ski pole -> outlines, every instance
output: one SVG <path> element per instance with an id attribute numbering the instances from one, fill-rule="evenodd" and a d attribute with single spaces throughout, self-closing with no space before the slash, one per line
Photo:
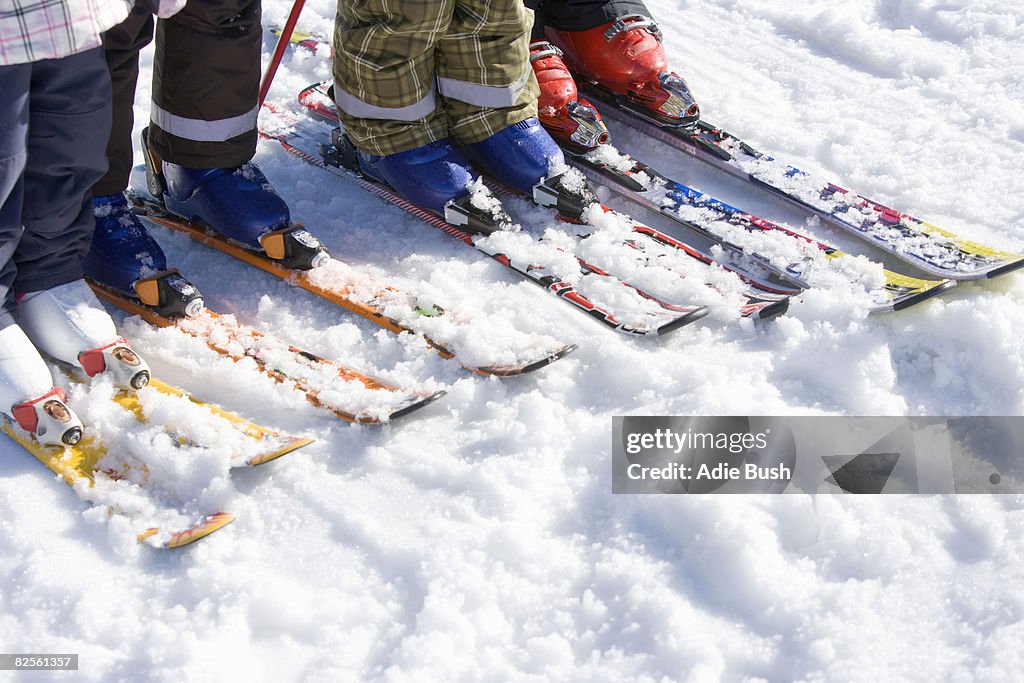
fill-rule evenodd
<path id="1" fill-rule="evenodd" d="M 295 28 L 305 0 L 295 0 L 292 9 L 279 37 L 275 50 L 260 85 L 259 96 L 259 105 L 262 106 L 269 91 L 272 82 Z"/>

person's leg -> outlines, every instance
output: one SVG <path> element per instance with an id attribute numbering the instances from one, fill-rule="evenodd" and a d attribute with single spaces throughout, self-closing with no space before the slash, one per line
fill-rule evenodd
<path id="1" fill-rule="evenodd" d="M 289 208 L 256 165 L 250 162 L 256 151 L 261 39 L 261 0 L 220 0 L 188 3 L 184 9 L 171 18 L 157 22 L 150 124 L 144 142 L 151 185 L 157 188 L 166 208 L 181 217 L 202 223 L 221 234 L 258 251 L 269 233 L 279 232 L 287 241 L 292 230 Z M 313 261 L 295 267 L 310 267 Z"/>
<path id="2" fill-rule="evenodd" d="M 259 0 L 191 1 L 173 17 L 157 22 L 149 146 L 163 160 L 180 166 L 205 169 L 236 168 L 252 159 L 257 145 L 257 123 L 261 44 L 261 5 Z"/>
<path id="3" fill-rule="evenodd" d="M 527 194 L 556 167 L 561 168 L 564 164 L 561 151 L 536 119 L 539 88 L 529 61 L 529 49 L 532 18 L 520 0 L 458 0 L 448 32 L 438 45 L 438 86 L 448 116 L 450 136 L 475 163 L 504 183 Z"/>
<path id="4" fill-rule="evenodd" d="M 91 188 L 107 171 L 106 150 L 111 122 L 111 86 L 102 50 L 98 48 L 58 60 L 45 60 L 34 64 L 31 88 L 29 133 L 22 222 L 26 230 L 14 258 L 19 271 L 14 285 L 19 293 L 45 290 L 83 277 L 82 260 L 89 247 L 94 227 Z"/>
<path id="5" fill-rule="evenodd" d="M 448 123 L 437 94 L 435 54 L 438 40 L 447 32 L 455 4 L 454 0 L 438 0 L 434 2 L 410 2 L 375 0 L 357 3 L 339 0 L 333 42 L 334 96 L 347 136 L 358 149 L 373 155 L 385 156 L 416 149 L 448 137 Z"/>
<path id="6" fill-rule="evenodd" d="M 132 135 L 134 123 L 134 102 L 139 71 L 139 51 L 152 40 L 154 28 L 153 14 L 141 8 L 136 8 L 125 21 L 104 33 L 104 54 L 112 82 L 113 102 L 111 135 L 107 147 L 108 171 L 93 187 L 95 226 L 91 247 L 85 259 L 84 270 L 88 277 L 131 296 L 135 295 L 134 284 L 140 280 L 168 270 L 166 258 L 162 250 L 139 219 L 132 213 L 123 193 L 128 186 L 134 159 Z"/>
<path id="7" fill-rule="evenodd" d="M 463 145 L 479 142 L 512 125 L 536 116 L 536 100 L 539 90 L 529 62 L 529 47 L 532 18 L 520 0 L 457 0 L 449 29 L 438 43 L 437 71 L 439 92 L 443 99 L 448 118 L 449 135 L 455 144 Z"/>
<path id="8" fill-rule="evenodd" d="M 0 91 L 5 95 L 0 100 L 0 295 L 2 299 L 0 310 L 0 411 L 15 418 L 25 431 L 37 434 L 43 443 L 74 443 L 81 435 L 81 424 L 66 407 L 61 396 L 55 392 L 51 375 L 39 353 L 16 321 L 16 307 L 13 290 L 17 272 L 14 258 L 23 233 L 22 215 L 29 121 L 29 103 L 33 64 L 0 66 Z"/>
<path id="9" fill-rule="evenodd" d="M 118 381 L 132 385 L 139 372 L 148 371 L 138 358 L 119 339 L 114 323 L 83 280 L 83 260 L 89 248 L 95 224 L 91 188 L 107 170 L 106 150 L 111 122 L 111 84 L 101 47 L 72 56 L 33 63 L 29 102 L 29 127 L 22 213 L 23 235 L 14 256 L 18 272 L 15 278 L 20 326 L 39 350 L 62 361 L 83 367 L 89 375 L 106 370 Z"/>
<path id="10" fill-rule="evenodd" d="M 646 6 L 639 0 L 543 0 L 543 21 L 545 25 L 545 37 L 562 50 L 565 62 L 574 72 L 588 81 L 599 84 L 609 97 L 619 100 L 621 104 L 655 118 L 670 126 L 690 126 L 699 119 L 699 108 L 685 80 L 670 70 L 659 29 Z"/>
<path id="11" fill-rule="evenodd" d="M 335 27 L 333 60 L 334 96 L 347 141 L 354 148 L 363 172 L 385 183 L 416 205 L 442 214 L 450 201 L 466 196 L 474 176 L 467 161 L 448 141 L 448 121 L 437 93 L 437 42 L 449 28 L 455 0 L 431 2 L 405 2 L 390 0 L 370 0 L 360 3 L 339 0 Z"/>
<path id="12" fill-rule="evenodd" d="M 124 22 L 104 33 L 104 54 L 109 71 L 113 95 L 112 121 L 111 132 L 107 148 L 108 171 L 93 188 L 93 195 L 100 196 L 119 194 L 127 189 L 134 156 L 134 145 L 131 137 L 134 123 L 134 102 L 139 70 L 139 52 L 153 39 L 154 21 L 152 13 L 137 7 Z"/>
<path id="13" fill-rule="evenodd" d="M 535 7 L 540 4 L 541 18 L 546 25 L 561 31 L 586 31 L 630 15 L 641 15 L 650 17 L 651 13 L 642 0 L 530 0 L 526 4 Z"/>
<path id="14" fill-rule="evenodd" d="M 32 69 L 30 64 L 0 66 L 0 90 L 5 94 L 0 99 L 0 329 L 15 324 L 14 283 L 17 271 L 14 256 L 23 233 L 21 217 L 24 191 L 24 172 L 27 160 L 27 141 L 29 121 L 29 91 Z"/>

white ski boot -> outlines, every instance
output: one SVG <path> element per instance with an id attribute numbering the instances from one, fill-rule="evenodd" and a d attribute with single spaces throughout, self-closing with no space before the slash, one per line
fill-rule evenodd
<path id="1" fill-rule="evenodd" d="M 83 369 L 90 378 L 102 373 L 111 378 L 118 386 L 140 389 L 149 383 L 150 369 L 144 360 L 133 351 L 125 339 L 119 336 L 112 320 L 84 280 L 77 280 L 51 289 L 22 295 L 18 299 L 20 326 L 40 351 L 58 360 Z"/>
<path id="2" fill-rule="evenodd" d="M 42 445 L 73 445 L 79 442 L 83 433 L 82 422 L 67 404 L 63 391 L 54 387 L 49 370 L 35 347 L 18 325 L 11 325 L 0 331 L 0 409 L 11 416 L 23 430 L 34 435 Z"/>

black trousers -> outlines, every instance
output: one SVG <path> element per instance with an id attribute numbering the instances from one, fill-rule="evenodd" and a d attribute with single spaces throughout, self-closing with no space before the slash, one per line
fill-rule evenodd
<path id="1" fill-rule="evenodd" d="M 261 0 L 189 0 L 185 8 L 170 19 L 155 21 L 150 13 L 136 8 L 124 22 L 104 34 L 104 49 L 114 90 L 113 128 L 107 152 L 110 168 L 106 176 L 93 187 L 96 195 L 114 194 L 127 188 L 133 156 L 133 105 L 139 70 L 139 51 L 153 39 L 155 23 L 156 42 L 149 142 L 156 153 L 169 162 L 197 168 L 235 167 L 251 160 L 257 145 L 256 119 L 260 75 L 261 29 Z"/>
<path id="2" fill-rule="evenodd" d="M 651 13 L 641 0 L 526 0 L 526 5 L 535 11 L 534 38 L 539 39 L 543 37 L 543 27 L 546 25 L 561 31 L 582 31 L 590 29 L 630 14 L 640 14 L 650 17 Z"/>
<path id="3" fill-rule="evenodd" d="M 22 64 L 0 66 L 0 178 L 0 330 L 15 322 L 14 294 L 49 289 L 83 277 L 82 262 L 90 246 L 95 223 L 89 189 L 106 169 L 105 150 L 110 123 L 110 85 L 100 48 L 67 57 Z"/>

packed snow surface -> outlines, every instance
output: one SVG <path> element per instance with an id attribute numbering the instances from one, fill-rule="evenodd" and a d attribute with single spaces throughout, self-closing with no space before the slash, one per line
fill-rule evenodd
<path id="1" fill-rule="evenodd" d="M 966 285 L 903 313 L 868 316 L 868 302 L 811 290 L 781 319 L 762 325 L 718 315 L 663 340 L 628 340 L 597 325 L 490 259 L 355 187 L 263 142 L 255 159 L 301 221 L 322 239 L 336 259 L 380 277 L 422 284 L 430 303 L 580 347 L 574 354 L 530 376 L 505 381 L 472 375 L 409 335 L 394 335 L 185 238 L 154 228 L 171 261 L 202 288 L 212 309 L 401 386 L 449 393 L 424 410 L 383 427 L 344 424 L 247 367 L 228 367 L 189 343 L 166 341 L 181 353 L 158 353 L 164 334 L 135 334 L 159 377 L 279 430 L 317 438 L 317 443 L 261 468 L 229 470 L 226 454 L 206 454 L 189 467 L 167 465 L 174 494 L 235 513 L 237 522 L 189 549 L 167 552 L 134 542 L 133 531 L 87 503 L 8 439 L 0 449 L 0 651 L 11 653 L 79 653 L 81 670 L 45 681 L 679 681 L 900 680 L 1007 681 L 1024 679 L 1024 501 L 1021 497 L 613 496 L 609 490 L 612 415 L 1020 415 L 1024 410 L 1024 276 Z M 806 0 L 652 0 L 673 67 L 687 78 L 707 118 L 781 160 L 971 239 L 1009 250 L 1024 250 L 1024 5 L 993 0 Z M 612 124 L 614 144 L 671 176 L 741 208 L 877 261 L 882 255 L 767 196 Z M 288 53 L 269 98 L 289 108 L 301 86 L 331 77 L 326 54 Z M 309 0 L 299 27 L 330 36 L 334 3 Z M 147 121 L 151 52 L 144 54 L 136 121 Z M 264 25 L 282 25 L 292 3 L 265 0 Z M 467 350 L 496 342 L 493 328 L 460 337 Z M 91 412 L 106 430 L 119 428 L 98 406 Z M 612 201 L 614 208 L 650 219 L 630 205 Z M 25 671 L 4 680 L 44 680 Z"/>

